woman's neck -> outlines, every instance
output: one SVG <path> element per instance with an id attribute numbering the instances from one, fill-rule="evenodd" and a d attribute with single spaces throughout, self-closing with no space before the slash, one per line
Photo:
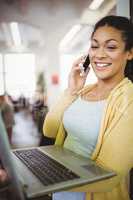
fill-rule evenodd
<path id="1" fill-rule="evenodd" d="M 113 80 L 114 81 L 104 80 L 98 80 L 98 81 L 95 86 L 95 88 L 94 86 L 91 91 L 90 89 L 89 91 L 82 94 L 82 98 L 86 100 L 93 101 L 97 101 L 107 99 L 110 93 L 116 86 L 117 85 L 124 79 L 124 77 L 115 81 Z"/>
<path id="2" fill-rule="evenodd" d="M 121 78 L 113 80 L 108 80 L 110 79 L 106 80 L 98 80 L 97 85 L 97 90 L 101 91 L 105 91 L 103 90 L 107 91 L 111 91 L 114 87 L 115 89 L 116 85 L 118 85 L 124 78 L 125 77 L 121 77 Z"/>

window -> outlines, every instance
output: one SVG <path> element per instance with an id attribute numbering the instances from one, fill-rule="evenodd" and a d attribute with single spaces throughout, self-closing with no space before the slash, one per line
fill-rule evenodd
<path id="1" fill-rule="evenodd" d="M 4 67 L 3 69 L 1 65 L 1 72 L 2 76 L 1 79 L 5 80 L 5 89 L 7 93 L 13 96 L 17 96 L 23 95 L 27 97 L 31 97 L 33 94 L 35 90 L 35 58 L 34 54 L 7 54 L 5 55 L 4 56 Z M 5 74 L 4 72 L 5 69 Z M 3 80 L 2 82 L 4 82 Z M 2 61 L 1 62 L 2 64 Z"/>

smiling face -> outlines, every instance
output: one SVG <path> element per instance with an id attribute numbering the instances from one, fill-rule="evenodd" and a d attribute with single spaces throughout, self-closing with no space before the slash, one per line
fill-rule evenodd
<path id="1" fill-rule="evenodd" d="M 132 55 L 130 51 L 126 51 L 125 48 L 125 42 L 120 31 L 110 26 L 102 26 L 104 27 L 99 27 L 94 33 L 91 39 L 91 46 L 89 50 L 89 55 L 91 64 L 96 75 L 98 79 L 107 80 L 111 79 L 122 80 L 124 77 L 124 71 L 127 61 L 128 60 L 132 58 Z"/>

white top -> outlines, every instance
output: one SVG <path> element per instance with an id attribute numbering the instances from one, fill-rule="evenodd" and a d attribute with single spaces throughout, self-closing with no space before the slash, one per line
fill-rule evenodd
<path id="1" fill-rule="evenodd" d="M 74 101 L 68 108 L 64 113 L 63 119 L 63 123 L 66 131 L 67 133 L 68 134 L 64 144 L 64 147 L 83 156 L 90 158 L 92 153 L 94 150 L 96 145 L 100 127 L 103 111 L 105 104 L 106 100 L 98 101 L 88 101 L 84 100 L 79 97 L 79 98 Z"/>

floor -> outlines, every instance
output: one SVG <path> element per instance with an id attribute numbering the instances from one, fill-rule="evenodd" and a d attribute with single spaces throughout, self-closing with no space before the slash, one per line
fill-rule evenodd
<path id="1" fill-rule="evenodd" d="M 29 111 L 25 110 L 21 110 L 20 112 L 15 113 L 15 124 L 13 129 L 12 140 L 12 147 L 14 148 L 18 148 L 29 147 L 38 146 L 40 141 L 40 132 L 39 134 L 35 123 L 33 120 L 31 115 Z"/>

